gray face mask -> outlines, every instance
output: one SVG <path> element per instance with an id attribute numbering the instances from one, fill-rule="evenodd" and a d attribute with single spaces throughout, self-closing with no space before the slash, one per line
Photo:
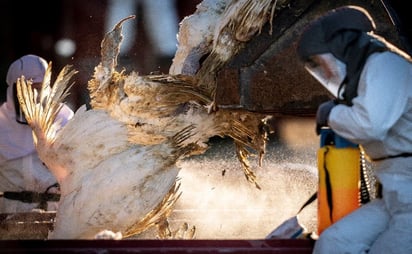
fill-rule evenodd
<path id="1" fill-rule="evenodd" d="M 339 60 L 330 53 L 320 54 L 312 57 L 317 60 L 305 65 L 305 69 L 317 80 L 334 96 L 339 99 L 343 99 L 343 95 L 344 89 L 339 90 L 339 88 L 346 76 L 346 64 Z"/>

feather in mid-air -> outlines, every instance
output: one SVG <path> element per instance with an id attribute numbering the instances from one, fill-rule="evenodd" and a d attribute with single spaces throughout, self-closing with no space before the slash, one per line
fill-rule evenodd
<path id="1" fill-rule="evenodd" d="M 104 109 L 111 116 L 127 125 L 130 133 L 134 134 L 132 140 L 138 144 L 159 144 L 184 129 L 190 129 L 189 134 L 181 141 L 183 146 L 189 143 L 192 147 L 191 155 L 203 153 L 208 147 L 207 142 L 212 136 L 230 137 L 235 141 L 236 150 L 247 179 L 258 187 L 255 174 L 249 165 L 248 158 L 251 150 L 257 151 L 261 159 L 265 151 L 265 146 L 267 138 L 267 116 L 238 109 L 222 109 L 211 111 L 210 107 L 214 102 L 210 89 L 205 89 L 199 86 L 199 80 L 195 77 L 187 75 L 173 75 L 167 74 L 142 76 L 135 72 L 128 73 L 116 71 L 117 58 L 122 37 L 121 30 L 121 25 L 127 18 L 115 25 L 113 30 L 106 35 L 102 42 L 102 61 L 95 69 L 93 77 L 88 84 L 91 101 L 91 107 L 95 109 Z"/>
<path id="2" fill-rule="evenodd" d="M 268 134 L 267 116 L 238 109 L 221 109 L 215 106 L 214 95 L 216 83 L 206 83 L 229 57 L 215 58 L 202 68 L 208 68 L 212 72 L 207 75 L 174 75 L 170 74 L 142 76 L 135 72 L 117 71 L 117 59 L 122 38 L 121 30 L 123 22 L 132 17 L 127 17 L 116 25 L 113 30 L 106 34 L 101 44 L 101 63 L 95 67 L 94 75 L 88 83 L 91 110 L 81 106 L 68 124 L 59 130 L 58 124 L 54 120 L 61 104 L 70 89 L 69 82 L 75 72 L 69 65 L 61 71 L 54 84 L 50 95 L 41 92 L 39 100 L 32 91 L 29 83 L 22 78 L 17 81 L 19 101 L 34 134 L 36 148 L 42 160 L 56 177 L 61 187 L 61 197 L 53 231 L 49 234 L 49 238 L 91 239 L 99 232 L 106 230 L 120 232 L 125 236 L 137 234 L 156 224 L 160 228 L 166 225 L 165 221 L 179 195 L 177 177 L 179 171 L 178 162 L 184 157 L 204 153 L 208 147 L 207 141 L 214 136 L 229 137 L 234 140 L 236 151 L 247 180 L 259 187 L 256 176 L 249 163 L 248 159 L 253 151 L 262 159 Z M 228 29 L 242 29 L 226 16 L 229 21 L 223 21 L 219 33 L 244 34 L 239 31 Z M 266 20 L 276 1 L 257 1 L 267 5 L 260 5 Z M 49 67 L 42 87 L 50 87 L 51 66 Z M 244 20 L 255 19 L 253 12 L 242 12 Z M 216 42 L 214 46 L 215 57 L 220 43 Z M 257 5 L 249 3 L 250 10 L 254 10 Z M 255 2 L 253 1 L 232 1 L 236 2 Z M 230 12 L 230 3 L 226 10 Z M 236 16 L 232 8 L 232 17 Z M 249 30 L 248 35 L 253 36 Z"/>

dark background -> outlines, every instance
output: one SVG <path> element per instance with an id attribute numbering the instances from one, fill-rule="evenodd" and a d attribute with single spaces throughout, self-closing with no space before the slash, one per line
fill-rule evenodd
<path id="1" fill-rule="evenodd" d="M 5 80 L 8 67 L 13 61 L 26 54 L 36 54 L 44 58 L 48 61 L 52 61 L 53 75 L 57 74 L 64 65 L 71 64 L 79 72 L 75 78 L 75 85 L 69 98 L 71 108 L 76 109 L 87 101 L 86 86 L 94 67 L 100 62 L 100 43 L 105 33 L 104 21 L 107 10 L 107 0 L 48 0 L 34 1 L 2 0 L 0 4 L 0 99 L 2 103 L 5 99 L 5 93 L 7 85 Z M 137 18 L 138 30 L 136 44 L 130 54 L 130 64 L 138 73 L 147 74 L 155 70 L 167 73 L 171 61 L 164 61 L 163 65 L 158 65 L 153 61 L 142 61 L 142 59 L 149 59 L 152 55 L 151 44 L 145 33 L 143 21 L 144 10 L 139 10 Z M 69 38 L 75 42 L 76 48 L 74 55 L 67 57 L 60 56 L 55 51 L 54 46 L 61 38 Z M 202 0 L 175 0 L 180 20 L 194 12 L 197 4 Z"/>

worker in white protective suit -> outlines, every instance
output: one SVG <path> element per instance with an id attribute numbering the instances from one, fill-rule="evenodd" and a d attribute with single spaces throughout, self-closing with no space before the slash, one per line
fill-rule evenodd
<path id="1" fill-rule="evenodd" d="M 32 130 L 26 121 L 23 113 L 20 108 L 17 98 L 16 81 L 23 75 L 26 79 L 32 81 L 34 90 L 40 88 L 47 68 L 47 62 L 41 57 L 34 55 L 25 55 L 12 63 L 8 70 L 6 79 L 7 85 L 7 100 L 0 107 L 0 213 L 6 213 L 29 212 L 36 208 L 48 210 L 54 210 L 57 208 L 58 194 L 58 188 L 54 177 L 43 164 L 38 157 L 33 142 Z M 63 106 L 58 116 L 63 125 L 74 115 L 73 111 L 66 105 Z"/>
<path id="2" fill-rule="evenodd" d="M 332 225 L 322 232 L 315 244 L 313 253 L 386 253 L 412 253 L 412 66 L 409 56 L 380 37 L 374 34 L 375 24 L 366 10 L 355 6 L 344 6 L 331 11 L 310 24 L 303 33 L 298 44 L 297 52 L 309 72 L 337 98 L 323 103 L 319 107 L 316 115 L 317 127 L 328 126 L 337 134 L 361 146 L 369 158 L 375 162 L 374 174 L 382 187 L 381 196 L 364 205 Z"/>

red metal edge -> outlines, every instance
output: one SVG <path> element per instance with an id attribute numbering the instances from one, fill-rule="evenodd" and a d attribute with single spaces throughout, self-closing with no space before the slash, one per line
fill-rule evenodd
<path id="1" fill-rule="evenodd" d="M 276 253 L 289 254 L 308 254 L 312 253 L 314 240 L 298 239 L 255 240 L 156 240 L 152 240 L 4 240 L 0 241 L 0 253 L 82 253 L 176 253 L 267 253 L 278 254 Z"/>

